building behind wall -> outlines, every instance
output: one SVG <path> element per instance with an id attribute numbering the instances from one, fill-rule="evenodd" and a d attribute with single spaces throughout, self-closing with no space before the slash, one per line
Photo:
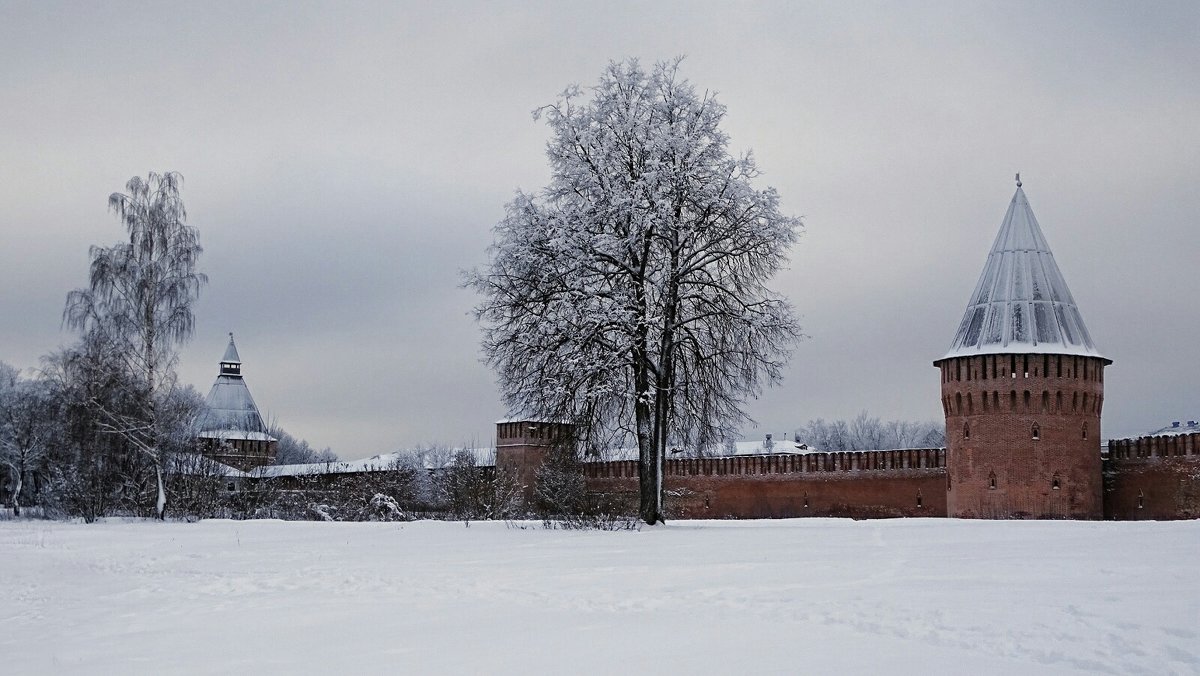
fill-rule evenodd
<path id="1" fill-rule="evenodd" d="M 275 460 L 277 440 L 270 436 L 242 375 L 242 363 L 231 332 L 229 342 L 219 367 L 219 374 L 206 399 L 205 408 L 197 423 L 198 435 L 203 453 L 219 462 L 242 471 L 248 471 L 261 466 L 272 464 Z"/>

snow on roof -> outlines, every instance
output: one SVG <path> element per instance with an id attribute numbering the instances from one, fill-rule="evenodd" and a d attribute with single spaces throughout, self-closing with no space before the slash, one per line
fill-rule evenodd
<path id="1" fill-rule="evenodd" d="M 400 453 L 393 453 L 373 456 L 369 458 L 350 461 L 337 461 L 318 463 L 262 466 L 254 469 L 251 475 L 257 478 L 274 478 L 288 476 L 304 476 L 328 474 L 364 473 L 368 472 L 385 471 L 393 468 Z"/>
<path id="2" fill-rule="evenodd" d="M 247 440 L 266 441 L 271 442 L 278 440 L 265 432 L 255 432 L 240 430 L 206 430 L 199 433 L 197 437 L 224 440 Z"/>
<path id="3" fill-rule="evenodd" d="M 1017 187 L 978 282 L 950 348 L 942 359 L 985 354 L 1014 353 L 1056 354 L 1104 358 L 1095 346 L 1018 180 Z"/>
<path id="4" fill-rule="evenodd" d="M 266 433 L 266 428 L 258 409 L 243 379 L 226 375 L 219 375 L 205 401 L 205 409 L 198 421 L 198 429 L 202 431 L 223 431 L 240 430 L 246 432 Z"/>
<path id="5" fill-rule="evenodd" d="M 778 440 L 773 442 L 771 449 L 766 448 L 763 441 L 739 441 L 734 443 L 732 452 L 726 447 L 717 447 L 708 454 L 709 457 L 750 456 L 761 455 L 778 455 L 782 454 L 799 455 L 823 452 L 818 449 L 811 448 L 802 442 L 797 443 L 789 440 Z M 636 446 L 609 450 L 605 452 L 601 461 L 634 460 L 639 459 L 639 452 Z M 690 457 L 685 455 L 681 449 L 671 449 L 677 452 L 668 451 L 667 458 Z"/>
<path id="6" fill-rule="evenodd" d="M 1171 436 L 1175 436 L 1193 434 L 1200 434 L 1200 420 L 1189 420 L 1185 422 L 1181 421 L 1175 421 L 1168 425 L 1154 431 L 1135 437 L 1127 437 L 1131 439 L 1142 437 Z"/>
<path id="7" fill-rule="evenodd" d="M 395 468 L 398 462 L 416 455 L 427 469 L 435 469 L 441 466 L 433 464 L 430 456 L 409 451 L 397 451 L 356 460 L 301 464 L 262 466 L 251 471 L 250 476 L 257 478 L 275 478 L 289 476 L 307 476 L 329 474 L 346 474 L 385 471 Z M 495 448 L 455 448 L 448 451 L 445 460 L 448 460 L 455 455 L 464 452 L 474 453 L 477 466 L 492 466 L 495 461 Z"/>

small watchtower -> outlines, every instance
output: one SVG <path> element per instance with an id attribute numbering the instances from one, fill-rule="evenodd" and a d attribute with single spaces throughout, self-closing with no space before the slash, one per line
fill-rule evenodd
<path id="1" fill-rule="evenodd" d="M 1100 519 L 1103 515 L 1100 437 L 1104 368 L 1113 362 L 1097 350 L 1025 195 L 1018 174 L 1016 190 L 949 351 L 932 364 L 940 369 L 942 404 L 946 420 L 948 516 L 968 518 L 1055 518 Z"/>
<path id="2" fill-rule="evenodd" d="M 536 484 L 537 474 L 550 451 L 557 447 L 575 443 L 575 426 L 569 423 L 528 419 L 505 419 L 496 422 L 496 468 L 514 478 L 523 486 L 526 502 L 532 500 Z"/>
<path id="3" fill-rule="evenodd" d="M 219 365 L 219 374 L 205 401 L 205 409 L 197 421 L 198 436 L 203 452 L 217 461 L 244 471 L 273 463 L 275 459 L 277 440 L 270 436 L 242 375 L 242 363 L 231 332 L 230 340 Z"/>

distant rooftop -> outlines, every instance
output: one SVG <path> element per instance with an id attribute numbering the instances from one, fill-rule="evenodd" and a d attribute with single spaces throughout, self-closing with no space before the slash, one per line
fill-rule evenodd
<path id="1" fill-rule="evenodd" d="M 1191 434 L 1200 433 L 1200 421 L 1196 420 L 1189 420 L 1187 421 L 1174 421 L 1170 424 L 1157 430 L 1141 436 L 1165 436 Z"/>

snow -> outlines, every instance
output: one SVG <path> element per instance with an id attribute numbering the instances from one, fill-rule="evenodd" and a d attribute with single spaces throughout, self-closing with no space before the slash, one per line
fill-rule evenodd
<path id="1" fill-rule="evenodd" d="M 258 466 L 246 475 L 253 478 L 275 478 L 287 476 L 306 476 L 328 474 L 359 473 L 391 470 L 398 462 L 403 462 L 414 455 L 414 451 L 397 451 L 355 460 L 300 464 Z M 465 452 L 474 454 L 477 465 L 493 465 L 495 461 L 495 449 L 490 447 L 480 448 L 467 448 L 455 447 L 448 450 L 447 458 Z M 433 467 L 427 464 L 427 469 Z"/>
<path id="2" fill-rule="evenodd" d="M 973 522 L 942 519 L 873 521 L 810 520 L 674 523 L 637 532 L 546 531 L 536 524 L 239 522 L 70 524 L 33 521 L 0 521 L 4 630 L 0 636 L 6 674 L 428 673 L 763 673 L 1180 674 L 1200 672 L 1200 590 L 1194 575 L 1200 522 Z"/>
<path id="3" fill-rule="evenodd" d="M 802 442 L 798 443 L 788 439 L 773 439 L 773 447 L 769 450 L 764 447 L 763 440 L 739 441 L 735 442 L 732 454 L 722 445 L 711 449 L 712 457 L 748 456 L 787 455 L 803 455 L 827 452 Z M 607 450 L 604 454 L 604 461 L 621 460 L 638 460 L 639 452 L 635 446 Z M 687 458 L 683 454 L 668 452 L 666 459 Z M 909 450 L 907 449 L 886 449 L 890 450 Z"/>
<path id="4" fill-rule="evenodd" d="M 1149 437 L 1168 436 L 1179 436 L 1200 433 L 1200 421 L 1192 420 L 1188 420 L 1187 422 L 1177 421 L 1171 424 L 1146 434 L 1139 437 L 1126 437 L 1132 439 Z"/>
<path id="5" fill-rule="evenodd" d="M 253 469 L 247 476 L 258 478 L 274 478 L 288 476 L 305 476 L 325 474 L 358 473 L 366 472 L 385 471 L 391 469 L 401 453 L 391 453 L 357 460 L 314 463 L 264 466 Z"/>
<path id="6" fill-rule="evenodd" d="M 239 440 L 278 441 L 276 438 L 264 432 L 259 432 L 230 429 L 224 430 L 209 430 L 198 433 L 197 437 L 222 440 Z"/>

